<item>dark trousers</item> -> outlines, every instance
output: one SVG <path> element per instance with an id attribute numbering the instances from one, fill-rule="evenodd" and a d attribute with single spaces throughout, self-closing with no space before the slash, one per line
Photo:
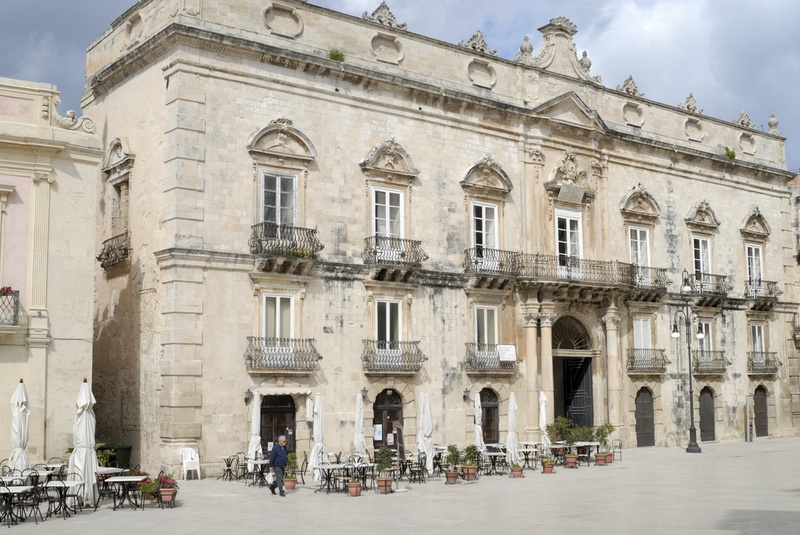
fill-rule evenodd
<path id="1" fill-rule="evenodd" d="M 271 488 L 277 487 L 281 493 L 285 492 L 284 491 L 284 483 L 283 481 L 284 467 L 279 467 L 275 466 L 274 469 L 274 474 L 275 478 Z"/>

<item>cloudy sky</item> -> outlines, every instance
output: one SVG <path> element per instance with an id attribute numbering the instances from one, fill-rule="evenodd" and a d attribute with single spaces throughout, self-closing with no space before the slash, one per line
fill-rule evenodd
<path id="1" fill-rule="evenodd" d="M 745 108 L 752 122 L 765 130 L 771 113 L 780 120 L 779 129 L 787 138 L 787 164 L 794 172 L 800 170 L 800 107 L 796 104 L 800 78 L 800 40 L 796 39 L 800 10 L 799 0 L 560 0 L 386 0 L 399 22 L 407 22 L 409 31 L 453 43 L 470 38 L 476 29 L 481 29 L 489 46 L 498 49 L 500 57 L 513 59 L 524 36 L 529 35 L 537 52 L 542 40 L 537 29 L 558 15 L 567 17 L 580 29 L 574 40 L 580 53 L 585 50 L 593 63 L 591 73 L 602 77 L 605 86 L 614 88 L 631 75 L 647 98 L 673 105 L 684 102 L 690 91 L 706 115 L 732 121 Z M 0 76 L 53 83 L 62 91 L 60 113 L 79 108 L 79 97 L 83 87 L 85 47 L 109 27 L 111 22 L 134 4 L 136 0 L 0 0 Z M 373 12 L 381 0 L 310 0 L 310 3 L 358 16 L 365 11 Z M 207 3 L 226 0 L 203 0 Z"/>

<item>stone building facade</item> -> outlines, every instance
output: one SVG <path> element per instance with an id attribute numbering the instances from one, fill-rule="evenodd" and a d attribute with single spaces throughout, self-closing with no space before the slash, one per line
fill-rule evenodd
<path id="1" fill-rule="evenodd" d="M 196 0 L 140 0 L 88 49 L 85 110 L 97 120 L 106 152 L 97 190 L 101 209 L 97 246 L 103 260 L 98 278 L 94 370 L 105 412 L 98 412 L 100 438 L 133 444 L 135 461 L 175 465 L 179 446 L 198 447 L 204 464 L 221 466 L 221 457 L 247 448 L 252 399 L 261 403 L 263 447 L 284 431 L 292 450 L 310 452 L 313 395 L 323 394 L 327 449 L 352 450 L 355 397 L 364 396 L 367 444 L 416 447 L 418 395 L 430 392 L 436 443 L 465 445 L 473 440 L 475 395 L 482 399 L 485 442 L 505 440 L 510 395 L 516 397 L 519 438 L 538 440 L 541 393 L 547 422 L 562 414 L 589 426 L 611 421 L 625 446 L 686 444 L 689 424 L 689 372 L 684 318 L 707 334 L 701 342 L 692 335 L 694 414 L 704 440 L 742 439 L 745 433 L 747 396 L 754 396 L 760 436 L 796 435 L 800 408 L 794 339 L 796 234 L 783 141 L 774 119 L 769 133 L 754 129 L 745 113 L 733 122 L 707 117 L 690 96 L 678 107 L 648 100 L 631 78 L 615 89 L 603 85 L 573 46 L 574 24 L 560 17 L 543 26 L 540 51 L 525 36 L 516 59 L 499 58 L 478 33 L 456 46 L 416 34 L 395 19 L 385 2 L 360 19 L 299 1 L 227 2 L 224 9 Z"/>
<path id="2" fill-rule="evenodd" d="M 0 288 L 0 397 L 6 409 L 0 411 L 0 425 L 4 438 L 11 427 L 11 413 L 7 406 L 21 378 L 26 385 L 30 407 L 28 454 L 32 462 L 63 454 L 73 444 L 72 429 L 75 416 L 75 403 L 82 378 L 92 379 L 92 362 L 95 249 L 96 175 L 102 152 L 91 119 L 68 112 L 64 118 L 56 110 L 59 94 L 55 85 L 0 78 Z M 11 441 L 3 440 L 0 444 L 0 458 L 9 458 Z"/>

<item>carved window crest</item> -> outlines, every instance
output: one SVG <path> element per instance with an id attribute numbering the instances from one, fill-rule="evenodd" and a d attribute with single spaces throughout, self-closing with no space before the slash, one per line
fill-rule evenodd
<path id="1" fill-rule="evenodd" d="M 705 233 L 712 233 L 720 224 L 714 212 L 706 200 L 702 200 L 693 207 L 685 219 L 687 226 L 693 231 Z"/>
<path id="2" fill-rule="evenodd" d="M 116 185 L 124 181 L 128 181 L 135 157 L 128 149 L 126 142 L 120 138 L 115 138 L 110 142 L 102 163 L 102 171 L 107 175 L 109 183 Z"/>
<path id="3" fill-rule="evenodd" d="M 560 201 L 583 204 L 591 201 L 594 197 L 596 192 L 589 182 L 589 173 L 581 167 L 577 159 L 578 151 L 574 149 L 567 149 L 564 157 L 550 173 L 544 184 L 549 194 Z"/>
<path id="4" fill-rule="evenodd" d="M 770 228 L 766 220 L 761 213 L 758 207 L 754 207 L 748 214 L 744 221 L 744 224 L 740 231 L 744 239 L 748 239 L 754 241 L 765 242 L 771 233 Z"/>
<path id="5" fill-rule="evenodd" d="M 500 164 L 495 161 L 491 155 L 487 154 L 472 166 L 467 172 L 464 179 L 460 184 L 466 193 L 473 196 L 501 200 L 505 198 L 509 192 L 513 190 L 513 185 L 509 177 Z"/>
<path id="6" fill-rule="evenodd" d="M 370 15 L 365 11 L 362 15 L 363 19 L 383 25 L 403 30 L 407 30 L 407 24 L 405 23 L 399 24 L 385 1 L 382 1 L 378 8 Z"/>
<path id="7" fill-rule="evenodd" d="M 477 29 L 475 33 L 466 43 L 463 41 L 459 41 L 458 46 L 466 48 L 486 54 L 497 56 L 499 51 L 495 50 L 490 50 L 488 45 L 485 40 L 480 29 Z"/>
<path id="8" fill-rule="evenodd" d="M 359 164 L 363 172 L 370 178 L 381 178 L 390 182 L 400 182 L 409 185 L 419 173 L 405 149 L 393 138 L 373 148 L 363 161 Z"/>
<path id="9" fill-rule="evenodd" d="M 247 150 L 254 156 L 258 156 L 269 161 L 277 161 L 284 165 L 287 160 L 298 166 L 304 167 L 312 160 L 316 158 L 316 150 L 311 142 L 304 134 L 294 127 L 292 120 L 281 118 L 272 121 L 265 127 L 251 135 L 247 144 Z"/>
<path id="10" fill-rule="evenodd" d="M 621 201 L 619 207 L 620 211 L 625 219 L 632 223 L 637 222 L 644 222 L 652 224 L 660 217 L 661 211 L 657 202 L 653 196 L 648 192 L 644 186 L 640 183 L 625 195 Z"/>

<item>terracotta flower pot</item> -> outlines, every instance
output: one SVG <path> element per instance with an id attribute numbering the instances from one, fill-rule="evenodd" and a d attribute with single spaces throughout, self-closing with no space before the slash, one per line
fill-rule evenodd
<path id="1" fill-rule="evenodd" d="M 173 488 L 160 488 L 158 492 L 158 500 L 161 505 L 168 505 L 171 507 L 173 506 L 176 498 L 177 489 Z"/>
<path id="2" fill-rule="evenodd" d="M 467 481 L 472 481 L 477 479 L 477 466 L 472 466 L 466 465 L 463 466 L 464 476 Z"/>
<path id="3" fill-rule="evenodd" d="M 577 468 L 578 455 L 574 454 L 567 454 L 566 456 L 565 454 L 566 467 L 569 468 Z"/>
<path id="4" fill-rule="evenodd" d="M 284 481 L 284 486 L 286 490 L 295 490 L 296 488 L 297 483 L 297 479 L 289 479 L 285 478 Z"/>
<path id="5" fill-rule="evenodd" d="M 347 489 L 350 496 L 356 497 L 361 495 L 362 489 L 362 484 L 359 482 L 355 483 L 350 481 L 347 485 Z"/>
<path id="6" fill-rule="evenodd" d="M 521 467 L 517 468 L 512 467 L 510 470 L 511 470 L 511 477 L 514 478 L 519 478 L 523 477 L 523 470 Z"/>
<path id="7" fill-rule="evenodd" d="M 378 493 L 387 494 L 392 492 L 392 488 L 393 478 L 377 478 Z"/>
<path id="8" fill-rule="evenodd" d="M 606 465 L 607 454 L 603 453 L 597 453 L 595 456 L 596 465 L 597 465 L 601 466 Z"/>
<path id="9" fill-rule="evenodd" d="M 553 462 L 544 462 L 542 463 L 543 469 L 543 473 L 547 474 L 551 474 L 554 473 L 554 469 L 555 463 Z"/>
<path id="10" fill-rule="evenodd" d="M 445 471 L 446 479 L 445 483 L 448 484 L 456 484 L 458 483 L 458 479 L 459 473 L 456 471 Z"/>

